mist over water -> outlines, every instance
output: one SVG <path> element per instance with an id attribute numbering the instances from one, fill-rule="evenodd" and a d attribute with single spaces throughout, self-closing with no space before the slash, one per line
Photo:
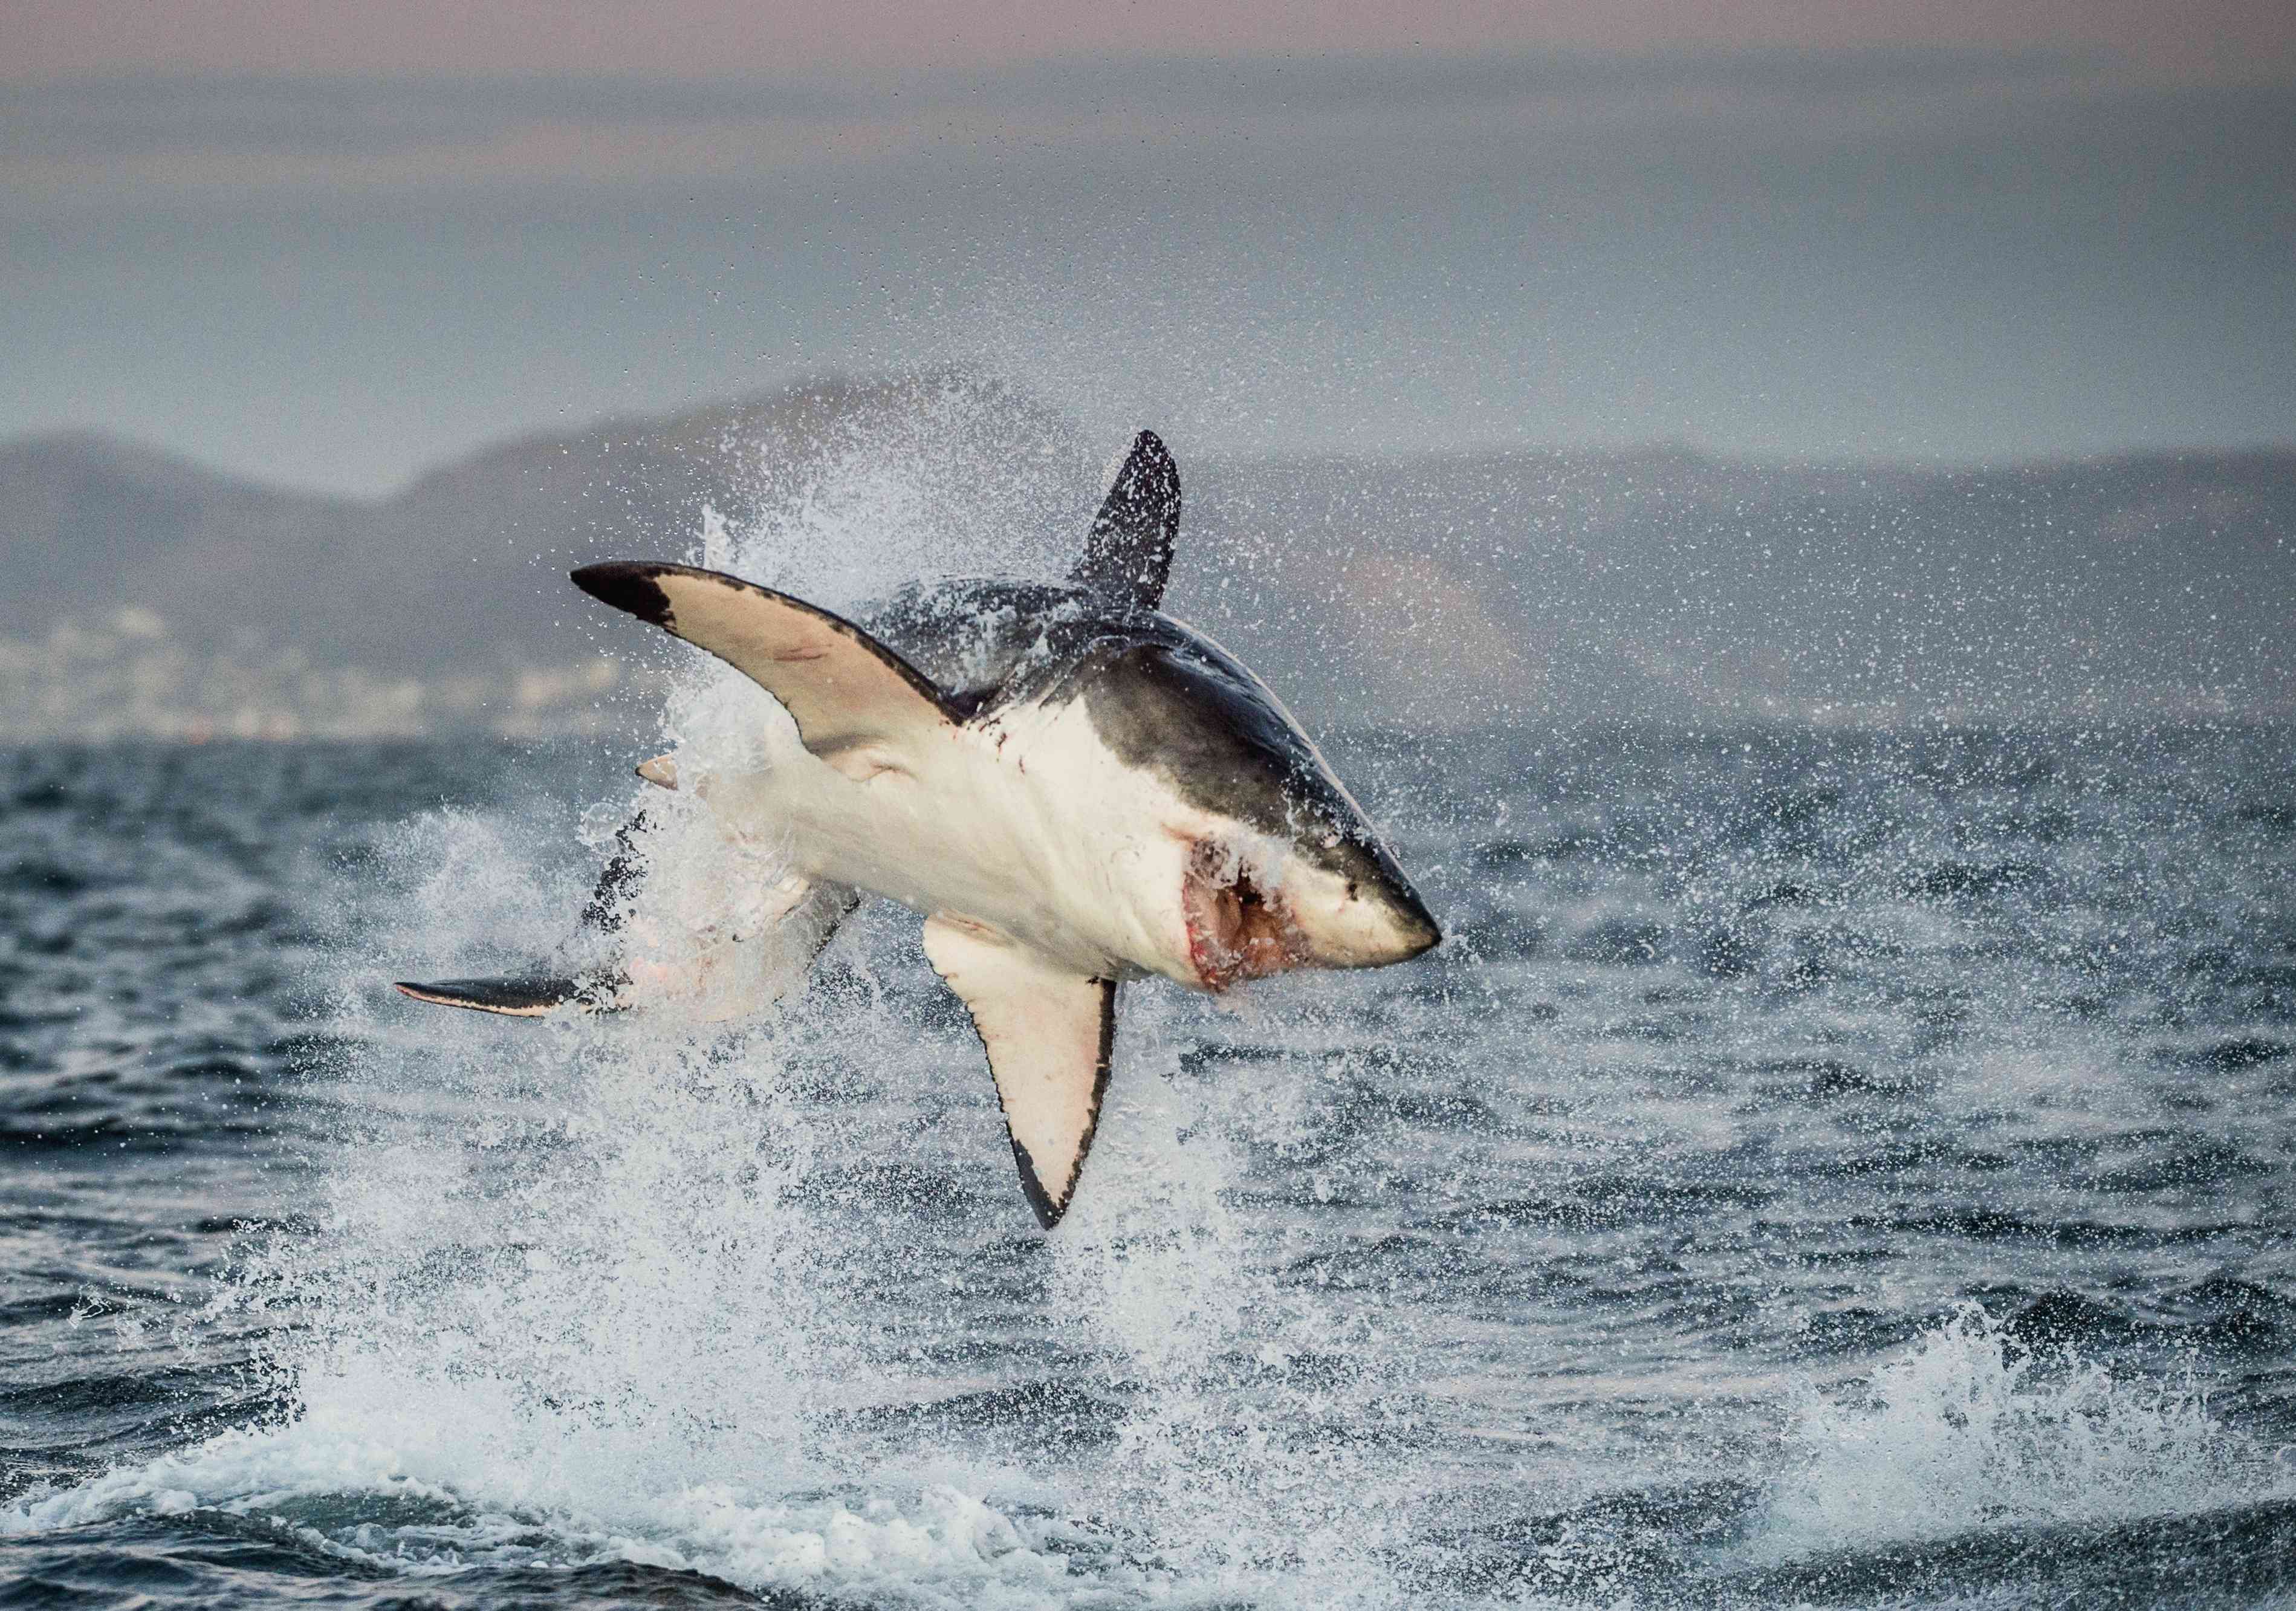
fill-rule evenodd
<path id="1" fill-rule="evenodd" d="M 1285 976 L 1220 1002 L 1128 985 L 1107 1109 L 1075 1209 L 1048 1238 L 1024 1205 L 978 1044 L 899 911 L 865 907 L 777 1011 L 714 1024 L 708 993 L 647 1014 L 530 1025 L 414 1007 L 387 980 L 510 970 L 562 945 L 614 830 L 642 805 L 660 823 L 632 943 L 668 969 L 751 912 L 779 871 L 775 846 L 729 844 L 694 801 L 628 779 L 645 755 L 730 765 L 781 713 L 746 680 L 629 627 L 629 650 L 673 669 L 667 704 L 629 709 L 629 745 L 118 748 L 20 753 L 1 812 L 6 1231 L 17 1255 L 0 1315 L 0 1570 L 21 1604 L 217 1603 L 289 1593 L 331 1604 L 778 1603 L 897 1606 L 2268 1603 L 2296 1586 L 2296 760 L 2284 730 L 1369 732 L 1322 735 L 1450 932 L 1423 964 L 1363 975 Z M 851 430 L 799 475 L 764 462 L 755 523 L 707 519 L 684 554 L 845 609 L 920 573 L 1062 570 L 1089 513 L 1090 456 L 1064 445 L 1020 462 L 955 389 Z"/>

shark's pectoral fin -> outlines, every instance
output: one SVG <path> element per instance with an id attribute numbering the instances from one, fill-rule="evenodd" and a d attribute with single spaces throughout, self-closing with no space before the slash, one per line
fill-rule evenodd
<path id="1" fill-rule="evenodd" d="M 1179 475 L 1171 454 L 1153 432 L 1142 430 L 1117 470 L 1090 530 L 1085 552 L 1071 572 L 1071 581 L 1145 609 L 1159 609 L 1170 569 L 1181 506 Z"/>
<path id="2" fill-rule="evenodd" d="M 721 573 L 663 562 L 613 561 L 577 569 L 571 579 L 586 593 L 718 656 L 766 688 L 792 714 L 806 748 L 825 757 L 865 743 L 881 754 L 898 751 L 921 733 L 963 719 L 941 691 L 889 647 L 851 622 L 805 602 Z"/>
<path id="3" fill-rule="evenodd" d="M 1029 949 L 958 920 L 936 917 L 923 925 L 925 950 L 936 970 L 967 1006 L 989 1061 L 1025 1192 L 1043 1227 L 1057 1225 L 1071 1201 L 1094 1134 L 1109 1075 L 1115 1021 L 1115 983 L 1072 973 Z"/>
<path id="4" fill-rule="evenodd" d="M 619 981 L 586 981 L 566 977 L 525 977 L 503 978 L 449 980 L 424 983 L 398 981 L 395 987 L 403 994 L 420 1002 L 516 1017 L 539 1018 L 564 1010 L 608 1010 L 614 1005 L 613 996 Z"/>

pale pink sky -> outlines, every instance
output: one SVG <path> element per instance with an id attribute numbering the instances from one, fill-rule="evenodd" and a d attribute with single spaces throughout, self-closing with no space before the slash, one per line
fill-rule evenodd
<path id="1" fill-rule="evenodd" d="M 2283 0 L 1888 0 L 1826 4 L 1816 0 L 1481 0 L 1429 5 L 1383 0 L 1158 0 L 1155 4 L 1086 5 L 1072 0 L 980 0 L 937 7 L 904 0 L 11 0 L 0 26 L 0 78 L 20 81 L 155 73 L 650 75 L 709 78 L 908 70 L 1084 55 L 1579 49 L 1620 50 L 1903 45 L 2091 48 L 2119 52 L 2146 72 L 2178 78 L 2273 78 L 2296 69 L 2296 7 Z"/>

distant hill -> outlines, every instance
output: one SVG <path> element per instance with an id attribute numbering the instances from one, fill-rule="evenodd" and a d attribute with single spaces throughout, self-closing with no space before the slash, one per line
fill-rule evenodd
<path id="1" fill-rule="evenodd" d="M 1759 465 L 1654 450 L 1610 456 L 1535 455 L 1223 467 L 1202 478 L 1211 531 L 1232 553 L 1263 546 L 1319 642 L 1390 697 L 1432 707 L 1463 684 L 1521 715 L 1736 720 L 1770 717 L 1879 723 L 2296 714 L 2296 452 L 2152 456 L 1983 470 Z"/>
<path id="2" fill-rule="evenodd" d="M 597 724 L 599 695 L 627 681 L 629 655 L 644 642 L 609 625 L 564 579 L 570 566 L 609 556 L 685 556 L 709 511 L 738 526 L 908 438 L 928 438 L 898 468 L 901 480 L 927 497 L 943 482 L 951 539 L 963 544 L 997 499 L 965 492 L 985 465 L 1010 459 L 1040 469 L 1069 423 L 1017 392 L 971 376 L 941 373 L 871 381 L 829 380 L 740 404 L 494 446 L 425 476 L 388 500 L 358 503 L 263 487 L 88 432 L 59 433 L 0 444 L 0 554 L 10 579 L 0 592 L 0 737 L 416 732 L 480 728 L 522 732 Z M 1082 500 L 1092 469 L 1074 454 L 1063 468 Z"/>
<path id="3" fill-rule="evenodd" d="M 1745 464 L 1681 452 L 1226 462 L 1180 439 L 1187 505 L 1170 606 L 1253 658 L 1311 722 L 1661 719 L 2000 720 L 2296 714 L 2296 452 L 2182 454 L 1971 471 Z M 1079 536 L 1109 449 L 1013 387 L 949 373 L 816 384 L 735 405 L 495 446 L 367 504 L 263 487 L 86 432 L 0 444 L 0 737 L 545 731 L 630 720 L 611 702 L 651 654 L 564 584 L 570 565 L 611 555 L 689 555 L 709 519 L 750 540 L 748 568 L 838 606 L 914 573 L 1057 569 Z"/>

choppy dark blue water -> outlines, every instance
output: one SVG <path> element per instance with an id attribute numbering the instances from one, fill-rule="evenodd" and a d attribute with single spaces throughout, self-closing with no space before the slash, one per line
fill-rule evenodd
<path id="1" fill-rule="evenodd" d="M 619 799 L 629 756 L 611 746 L 127 748 L 11 754 L 0 822 L 0 1606 L 697 1606 L 2272 1605 L 2296 1599 L 2296 753 L 2284 730 L 2164 733 L 1630 732 L 1357 739 L 1333 758 L 1391 830 L 1453 939 L 1409 969 L 1273 981 L 1229 1006 L 1131 987 L 1110 1108 L 1077 1210 L 1046 1239 L 1021 1200 L 979 1051 L 898 912 L 857 921 L 779 1017 L 717 1031 L 631 1019 L 537 1026 L 422 1009 L 388 993 L 390 978 L 488 970 L 558 939 L 589 872 L 582 808 Z"/>

